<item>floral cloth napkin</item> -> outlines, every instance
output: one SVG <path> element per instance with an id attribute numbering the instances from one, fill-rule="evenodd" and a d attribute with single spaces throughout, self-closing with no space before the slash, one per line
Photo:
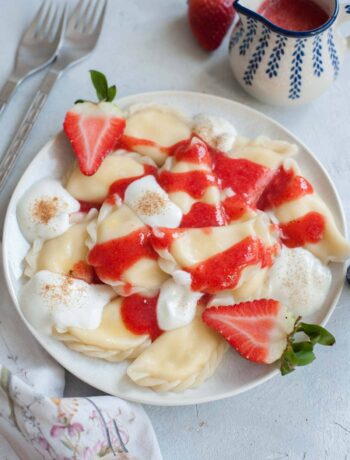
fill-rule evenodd
<path id="1" fill-rule="evenodd" d="M 37 460 L 41 459 L 64 460 L 93 460 L 97 459 L 112 460 L 161 460 L 162 456 L 150 421 L 142 407 L 111 396 L 103 396 L 83 398 L 62 398 L 64 387 L 64 371 L 40 346 L 26 328 L 14 307 L 8 294 L 1 266 L 0 271 L 0 296 L 1 300 L 0 335 L 0 460 Z"/>

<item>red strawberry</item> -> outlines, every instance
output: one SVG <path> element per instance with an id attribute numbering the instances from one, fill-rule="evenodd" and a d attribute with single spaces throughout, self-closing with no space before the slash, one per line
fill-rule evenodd
<path id="1" fill-rule="evenodd" d="M 330 333 L 320 326 L 300 323 L 288 309 L 278 301 L 262 299 L 229 306 L 210 307 L 203 312 L 203 321 L 217 331 L 245 358 L 251 361 L 269 364 L 281 359 L 281 371 L 283 375 L 293 371 L 295 366 L 300 366 L 308 364 L 314 360 L 313 346 L 316 342 L 325 345 L 334 345 L 335 339 Z M 310 338 L 307 342 L 295 342 L 294 334 L 298 332 L 303 332 Z"/>
<path id="2" fill-rule="evenodd" d="M 205 50 L 210 51 L 214 50 L 219 47 L 230 27 L 233 21 L 235 13 L 233 6 L 233 0 L 189 0 L 188 4 L 189 8 L 188 12 L 190 25 L 194 36 L 195 36 L 199 43 Z"/>
<path id="3" fill-rule="evenodd" d="M 95 71 L 90 71 L 92 81 L 95 87 L 100 103 L 95 103 L 81 100 L 77 101 L 75 105 L 66 115 L 64 122 L 64 130 L 72 145 L 73 150 L 78 159 L 80 169 L 83 174 L 88 175 L 93 175 L 98 169 L 106 155 L 115 149 L 119 140 L 123 133 L 125 128 L 125 120 L 120 109 L 112 102 L 116 94 L 116 86 L 108 87 L 107 81 L 105 77 L 102 73 Z"/>

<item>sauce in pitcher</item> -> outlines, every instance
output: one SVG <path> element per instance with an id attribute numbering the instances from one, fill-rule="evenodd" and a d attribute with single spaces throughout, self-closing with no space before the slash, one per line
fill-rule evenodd
<path id="1" fill-rule="evenodd" d="M 329 18 L 326 12 L 319 6 L 311 0 L 265 0 L 257 12 L 263 16 L 271 22 L 276 25 L 287 30 L 294 31 L 307 31 L 316 29 L 323 25 Z"/>

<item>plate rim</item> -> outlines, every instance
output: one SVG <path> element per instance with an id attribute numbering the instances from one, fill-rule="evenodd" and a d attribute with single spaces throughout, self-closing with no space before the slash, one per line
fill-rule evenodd
<path id="1" fill-rule="evenodd" d="M 343 206 L 337 189 L 327 170 L 309 147 L 287 128 L 271 117 L 262 112 L 236 100 L 201 92 L 181 90 L 161 90 L 138 93 L 126 96 L 118 100 L 120 105 L 126 106 L 134 103 L 134 99 L 181 96 L 186 97 L 203 97 L 215 101 L 229 103 L 235 105 L 238 111 L 242 109 L 263 119 L 286 133 L 311 156 L 317 165 L 321 169 L 333 191 L 339 210 L 339 221 L 344 237 L 348 236 L 347 223 Z M 35 159 L 43 150 L 48 148 L 63 131 L 59 131 L 58 133 L 50 137 L 31 160 L 25 169 L 15 187 L 12 191 L 10 200 L 7 207 L 4 222 L 2 236 L 2 261 L 6 285 L 12 301 L 21 319 L 30 332 L 49 355 L 62 367 L 83 382 L 105 393 L 104 389 L 89 378 L 83 378 L 74 370 L 74 366 L 68 366 L 47 349 L 40 337 L 24 316 L 20 308 L 16 292 L 11 280 L 9 263 L 4 244 L 8 238 L 8 223 L 11 217 L 10 212 L 16 194 Z M 244 393 L 268 381 L 279 373 L 278 369 L 272 367 L 270 372 L 263 376 L 256 379 L 250 383 L 247 383 L 236 389 L 215 395 L 197 397 L 182 402 L 162 400 L 154 402 L 140 397 L 130 397 L 123 395 L 113 395 L 132 402 L 156 406 L 179 407 L 218 401 Z M 344 283 L 339 288 L 324 318 L 320 324 L 324 326 L 329 320 L 335 309 L 342 292 Z M 346 262 L 337 264 L 343 267 L 342 273 L 345 277 Z"/>

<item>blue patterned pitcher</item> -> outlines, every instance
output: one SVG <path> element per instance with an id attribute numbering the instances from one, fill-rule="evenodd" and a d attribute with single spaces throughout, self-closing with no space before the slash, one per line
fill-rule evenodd
<path id="1" fill-rule="evenodd" d="M 231 67 L 236 78 L 245 90 L 253 96 L 262 101 L 273 105 L 286 106 L 302 104 L 315 98 L 325 91 L 332 83 L 339 73 L 346 51 L 350 49 L 350 38 L 346 38 L 340 33 L 339 28 L 346 20 L 350 20 L 350 5 L 339 4 L 339 0 L 319 0 L 318 5 L 322 7 L 328 15 L 329 19 L 320 27 L 311 31 L 301 32 L 290 31 L 276 26 L 257 12 L 264 0 L 236 0 L 234 6 L 239 15 L 239 20 L 234 27 L 230 41 L 229 54 Z"/>

